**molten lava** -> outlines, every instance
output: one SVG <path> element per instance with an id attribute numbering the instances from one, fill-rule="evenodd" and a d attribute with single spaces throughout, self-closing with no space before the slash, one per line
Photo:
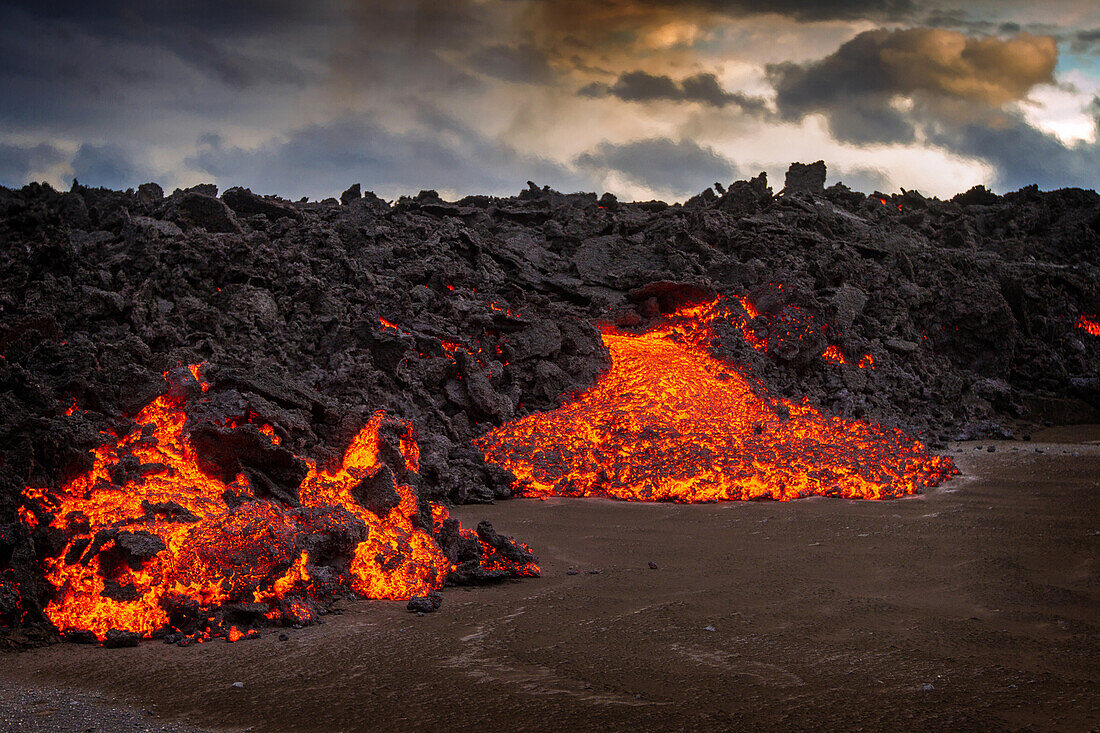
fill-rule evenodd
<path id="1" fill-rule="evenodd" d="M 368 530 L 366 540 L 356 546 L 348 571 L 352 589 L 363 597 L 379 599 L 406 599 L 441 587 L 445 576 L 451 568 L 430 533 L 418 530 L 413 523 L 418 511 L 416 491 L 407 485 L 396 485 L 399 502 L 396 507 L 387 513 L 384 520 L 353 497 L 352 490 L 366 477 L 375 475 L 379 469 L 380 426 L 384 414 L 376 413 L 373 419 L 356 437 L 346 451 L 341 465 L 333 471 L 320 471 L 311 462 L 309 472 L 298 491 L 303 505 L 315 507 L 338 506 L 346 508 L 364 523 Z M 401 442 L 406 469 L 416 470 L 417 453 L 408 454 L 410 445 L 415 445 L 410 431 Z"/>
<path id="2" fill-rule="evenodd" d="M 839 364 L 847 364 L 848 362 L 839 347 L 835 345 L 831 345 L 826 348 L 821 357 L 827 361 Z"/>
<path id="3" fill-rule="evenodd" d="M 22 520 L 31 530 L 41 520 L 65 543 L 58 555 L 45 559 L 45 576 L 56 592 L 44 613 L 62 632 L 89 632 L 102 641 L 112 629 L 149 636 L 170 631 L 243 638 L 237 627 L 195 628 L 196 619 L 223 604 L 243 604 L 272 620 L 298 623 L 311 621 L 323 585 L 329 595 L 340 589 L 373 599 L 405 599 L 440 588 L 455 565 L 446 555 L 421 511 L 416 489 L 399 479 L 418 472 L 419 452 L 411 424 L 389 420 L 379 411 L 351 442 L 339 466 L 325 469 L 304 458 L 304 476 L 297 491 L 298 507 L 289 507 L 253 485 L 244 472 L 229 481 L 213 472 L 191 439 L 184 399 L 171 391 L 146 406 L 135 418 L 137 429 L 95 451 L 93 468 L 56 490 L 26 488 Z M 280 439 L 271 425 L 257 425 L 253 415 L 226 422 L 229 430 L 243 429 L 251 439 L 276 451 Z M 382 429 L 384 424 L 402 428 L 385 461 Z M 504 567 L 511 576 L 538 575 L 538 567 L 531 561 Z M 482 552 L 484 572 L 502 569 L 498 551 Z M 328 556 L 313 557 L 314 548 Z"/>
<path id="4" fill-rule="evenodd" d="M 1091 335 L 1096 336 L 1100 336 L 1100 317 L 1081 315 L 1076 323 L 1076 327 L 1085 331 Z"/>
<path id="5" fill-rule="evenodd" d="M 642 335 L 605 330 L 602 338 L 612 357 L 612 367 L 589 390 L 555 411 L 533 414 L 504 425 L 476 439 L 487 460 L 514 472 L 519 495 L 605 496 L 630 500 L 693 502 L 752 499 L 786 500 L 813 495 L 871 499 L 896 498 L 942 482 L 957 471 L 949 458 L 930 455 L 919 442 L 895 430 L 824 414 L 808 404 L 771 398 L 737 372 L 709 355 L 712 327 L 718 301 L 682 308 Z"/>

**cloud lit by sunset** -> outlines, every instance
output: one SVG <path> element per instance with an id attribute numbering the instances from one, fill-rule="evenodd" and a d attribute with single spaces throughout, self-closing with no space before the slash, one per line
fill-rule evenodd
<path id="1" fill-rule="evenodd" d="M 825 159 L 833 181 L 866 191 L 918 187 L 929 195 L 948 196 L 980 183 L 1002 192 L 1037 182 L 1041 188 L 1095 187 L 1100 166 L 1100 8 L 1067 0 L 1035 5 L 1019 2 L 978 2 L 954 6 L 924 0 L 762 1 L 754 0 L 618 0 L 596 3 L 573 0 L 422 0 L 398 3 L 344 0 L 134 5 L 118 0 L 99 4 L 11 2 L 0 7 L 3 96 L 0 119 L 0 185 L 16 186 L 38 179 L 66 189 L 72 182 L 126 188 L 154 179 L 169 189 L 209 181 L 291 196 L 330 197 L 357 180 L 387 199 L 431 187 L 450 195 L 516 192 L 529 180 L 566 190 L 610 191 L 626 198 L 683 199 L 712 184 L 765 171 L 776 180 L 793 159 Z"/>

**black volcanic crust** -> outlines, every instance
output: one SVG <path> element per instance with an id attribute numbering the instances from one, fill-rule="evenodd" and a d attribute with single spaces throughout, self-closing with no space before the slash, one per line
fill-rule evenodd
<path id="1" fill-rule="evenodd" d="M 26 584 L 40 583 L 29 570 L 44 552 L 15 521 L 23 486 L 54 486 L 87 467 L 103 430 L 124 431 L 135 412 L 165 389 L 164 371 L 198 361 L 224 414 L 255 415 L 274 425 L 287 452 L 332 461 L 377 408 L 414 422 L 420 434 L 422 495 L 459 502 L 483 502 L 509 496 L 509 475 L 484 464 L 469 439 L 514 417 L 555 407 L 560 399 L 591 384 L 609 362 L 595 323 L 600 319 L 639 327 L 683 301 L 747 294 L 762 314 L 754 324 L 766 336 L 772 318 L 793 304 L 810 313 L 852 362 L 872 353 L 875 370 L 820 359 L 823 342 L 776 339 L 777 348 L 765 356 L 723 327 L 714 348 L 776 393 L 813 402 L 841 415 L 872 419 L 918 433 L 930 442 L 1003 433 L 1017 421 L 1100 421 L 1100 339 L 1074 327 L 1078 315 L 1100 312 L 1100 199 L 1094 191 L 1026 189 L 1001 197 L 979 188 L 944 202 L 917 194 L 866 196 L 839 186 L 821 190 L 822 171 L 811 166 L 789 177 L 787 190 L 775 197 L 763 177 L 706 192 L 681 205 L 618 202 L 610 195 L 562 194 L 533 186 L 510 199 L 476 196 L 446 203 L 430 190 L 392 205 L 352 187 L 339 202 L 298 203 L 205 185 L 164 197 L 155 184 L 124 193 L 78 186 L 63 194 L 39 184 L 0 193 L 0 567 Z M 298 464 L 283 455 L 280 473 L 264 475 L 275 495 L 293 486 Z M 13 612 L 0 592 L 0 624 Z"/>

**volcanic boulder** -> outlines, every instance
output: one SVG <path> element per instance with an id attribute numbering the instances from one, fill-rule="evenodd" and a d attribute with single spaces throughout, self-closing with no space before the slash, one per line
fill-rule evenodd
<path id="1" fill-rule="evenodd" d="M 255 425 L 247 424 L 232 429 L 209 424 L 201 424 L 190 430 L 190 438 L 197 451 L 200 465 L 204 470 L 228 483 L 239 474 L 244 474 L 255 488 L 291 505 L 298 504 L 297 489 L 306 475 L 308 467 L 288 449 L 273 444 L 268 436 L 262 434 Z"/>
<path id="2" fill-rule="evenodd" d="M 396 489 L 396 484 L 393 472 L 387 464 L 381 464 L 365 476 L 351 489 L 351 493 L 358 503 L 378 516 L 383 518 L 400 503 L 400 497 Z"/>
<path id="3" fill-rule="evenodd" d="M 239 216 L 247 217 L 257 215 L 263 216 L 273 222 L 284 217 L 297 221 L 303 216 L 292 206 L 288 203 L 272 197 L 262 197 L 245 188 L 236 187 L 226 190 L 222 195 L 222 201 Z"/>
<path id="4" fill-rule="evenodd" d="M 784 190 L 787 194 L 806 193 L 820 195 L 824 193 L 824 185 L 826 178 L 826 164 L 820 160 L 811 164 L 792 163 L 787 172 L 785 179 Z"/>
<path id="5" fill-rule="evenodd" d="M 437 592 L 432 592 L 424 596 L 417 596 L 410 599 L 407 604 L 407 610 L 411 612 L 424 613 L 430 613 L 436 611 L 441 607 L 443 600 L 443 595 Z"/>
<path id="6" fill-rule="evenodd" d="M 167 218 L 186 229 L 201 228 L 210 233 L 221 233 L 236 234 L 242 231 L 241 225 L 231 209 L 223 202 L 213 196 L 192 191 L 171 196 L 166 213 Z"/>

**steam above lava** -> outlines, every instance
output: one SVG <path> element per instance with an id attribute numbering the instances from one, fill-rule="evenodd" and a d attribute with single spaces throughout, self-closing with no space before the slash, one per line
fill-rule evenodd
<path id="1" fill-rule="evenodd" d="M 633 334 L 605 328 L 602 336 L 613 363 L 596 385 L 556 411 L 531 415 L 489 432 L 476 441 L 488 459 L 517 475 L 516 491 L 523 495 L 605 496 L 630 500 L 690 502 L 751 499 L 786 500 L 815 495 L 871 499 L 896 498 L 942 482 L 957 471 L 949 458 L 930 455 L 919 442 L 895 430 L 824 414 L 810 405 L 772 398 L 742 375 L 709 355 L 713 319 L 732 314 L 718 301 L 682 306 L 644 334 Z M 756 348 L 750 330 L 745 335 Z M 825 352 L 826 359 L 840 352 Z"/>

